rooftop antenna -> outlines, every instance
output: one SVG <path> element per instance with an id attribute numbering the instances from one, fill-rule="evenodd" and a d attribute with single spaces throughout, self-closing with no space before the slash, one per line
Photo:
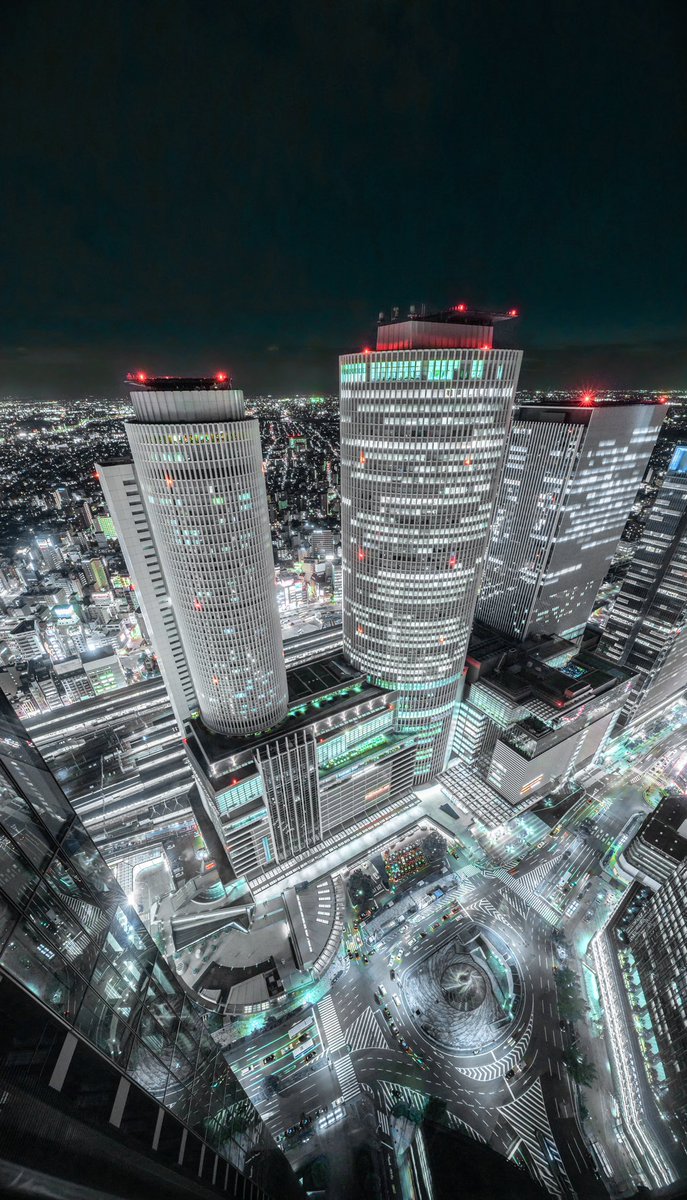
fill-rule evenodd
<path id="1" fill-rule="evenodd" d="M 395 305 L 392 309 L 392 317 L 394 320 L 398 319 L 399 313 L 399 307 Z"/>

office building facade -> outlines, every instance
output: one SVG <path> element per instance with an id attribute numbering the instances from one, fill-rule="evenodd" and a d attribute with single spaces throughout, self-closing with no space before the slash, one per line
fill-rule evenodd
<path id="1" fill-rule="evenodd" d="M 126 425 L 139 492 L 179 634 L 200 714 L 208 727 L 224 734 L 250 734 L 277 725 L 287 714 L 287 686 L 274 582 L 274 570 L 258 421 L 245 415 L 243 396 L 223 375 L 212 379 L 131 379 L 135 420 Z M 150 630 L 155 645 L 155 627 Z"/>
<path id="2" fill-rule="evenodd" d="M 498 495 L 476 617 L 490 627 L 523 640 L 532 633 L 543 633 L 576 639 L 583 631 L 618 544 L 666 411 L 662 406 L 643 404 L 588 404 L 553 406 L 520 405 L 516 410 Z"/>
<path id="3" fill-rule="evenodd" d="M 589 649 L 557 637 L 538 636 L 521 642 L 476 623 L 469 646 L 465 681 L 454 724 L 453 751 L 462 764 L 481 776 L 498 794 L 519 809 L 589 765 L 603 747 L 632 688 L 634 677 L 627 668 L 607 661 Z"/>
<path id="4" fill-rule="evenodd" d="M 651 1021 L 651 1028 L 656 1040 L 670 1098 L 670 1107 L 685 1136 L 687 1136 L 687 1021 L 685 1017 L 685 993 L 684 982 L 687 977 L 687 858 L 680 865 L 640 911 L 628 928 L 628 939 Z"/>
<path id="5" fill-rule="evenodd" d="M 519 350 L 493 349 L 494 314 L 468 312 L 464 307 L 427 317 L 379 323 L 376 351 L 345 355 L 340 359 L 342 495 L 343 614 L 344 650 L 350 661 L 378 685 L 398 691 L 397 729 L 417 736 L 416 782 L 425 781 L 440 771 L 445 762 L 450 728 L 478 591 L 492 511 L 522 356 Z"/>
<path id="6" fill-rule="evenodd" d="M 20 1172 L 43 1194 L 86 1194 L 150 1195 L 155 1198 L 220 1195 L 262 1197 L 300 1194 L 288 1168 L 202 1021 L 196 1003 L 178 981 L 120 888 L 4 697 L 0 696 L 0 981 L 0 1010 L 3 1032 L 0 1067 L 3 1101 L 0 1117 L 0 1178 Z"/>
<path id="7" fill-rule="evenodd" d="M 658 714 L 687 690 L 687 639 L 685 628 L 687 617 L 687 445 L 676 448 L 625 579 L 613 605 L 599 645 L 599 652 L 612 661 L 622 663 L 638 674 L 638 681 L 619 718 L 619 729 Z"/>
<path id="8" fill-rule="evenodd" d="M 96 463 L 97 473 L 136 594 L 143 626 L 154 648 L 157 662 L 179 724 L 200 709 L 176 618 L 152 534 L 133 463 L 126 458 Z"/>
<path id="9" fill-rule="evenodd" d="M 338 654 L 288 672 L 290 704 L 286 719 L 278 729 L 252 738 L 227 738 L 213 733 L 195 719 L 186 724 L 187 748 L 199 787 L 191 801 L 203 834 L 217 859 L 224 851 L 233 872 L 252 881 L 278 864 L 292 864 L 349 830 L 361 832 L 385 810 L 392 810 L 412 791 L 415 756 L 415 738 L 395 731 L 397 694 L 370 683 Z"/>

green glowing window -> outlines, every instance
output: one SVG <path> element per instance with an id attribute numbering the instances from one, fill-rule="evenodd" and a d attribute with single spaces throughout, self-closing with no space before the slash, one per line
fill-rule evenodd
<path id="1" fill-rule="evenodd" d="M 428 379 L 432 381 L 445 381 L 454 379 L 460 368 L 460 360 L 430 360 L 428 367 Z"/>
<path id="2" fill-rule="evenodd" d="M 484 372 L 484 360 L 475 360 L 472 362 L 471 373 L 471 379 L 482 379 Z"/>
<path id="3" fill-rule="evenodd" d="M 366 381 L 366 363 L 362 362 L 360 363 L 348 363 L 342 365 L 342 381 Z"/>

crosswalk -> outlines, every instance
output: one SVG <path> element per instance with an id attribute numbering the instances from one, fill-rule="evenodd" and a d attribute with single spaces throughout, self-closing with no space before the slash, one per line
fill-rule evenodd
<path id="1" fill-rule="evenodd" d="M 360 1089 L 351 1058 L 350 1052 L 335 1060 L 334 1066 L 341 1089 L 342 1097 L 344 1101 L 351 1099 L 360 1094 Z"/>
<path id="2" fill-rule="evenodd" d="M 530 891 L 534 892 L 548 878 L 557 862 L 563 858 L 563 852 L 546 858 L 531 870 L 518 878 Z"/>
<path id="3" fill-rule="evenodd" d="M 517 894 L 548 923 L 553 926 L 557 926 L 560 920 L 560 914 L 542 897 L 528 887 L 520 878 L 510 875 L 508 871 L 500 867 L 493 867 L 487 872 L 502 882 L 513 892 Z"/>
<path id="4" fill-rule="evenodd" d="M 391 1111 L 396 1103 L 403 1102 L 409 1109 L 419 1113 L 423 1113 L 427 1103 L 427 1097 L 425 1093 L 388 1080 L 380 1079 L 376 1081 L 376 1092 L 380 1093 L 388 1113 Z M 484 1137 L 448 1108 L 446 1118 L 449 1128 L 459 1130 L 479 1142 L 485 1142 Z M 384 1114 L 379 1110 L 380 1118 Z"/>
<path id="5" fill-rule="evenodd" d="M 515 1100 L 499 1108 L 499 1117 L 506 1122 L 525 1145 L 541 1181 L 545 1188 L 553 1195 L 560 1196 L 564 1194 L 559 1178 L 552 1171 L 542 1145 L 543 1136 L 554 1142 L 543 1098 L 540 1079 L 538 1077 L 531 1086 Z M 516 1151 L 514 1146 L 510 1156 Z M 565 1172 L 561 1165 L 560 1171 Z"/>
<path id="6" fill-rule="evenodd" d="M 333 1052 L 345 1044 L 345 1039 L 334 1004 L 329 993 L 317 1004 L 318 1013 L 328 1049 Z"/>
<path id="7" fill-rule="evenodd" d="M 381 1025 L 381 1020 L 376 1011 L 368 1006 L 356 1019 L 347 1030 L 345 1037 L 352 1050 L 358 1050 L 368 1048 L 382 1049 L 387 1047 L 388 1043 Z"/>
<path id="8" fill-rule="evenodd" d="M 461 1074 L 478 1082 L 491 1082 L 504 1077 L 509 1070 L 516 1067 L 521 1062 L 528 1047 L 533 1027 L 533 1012 L 530 1012 L 528 1023 L 516 1044 L 506 1047 L 500 1057 L 491 1062 L 469 1066 L 457 1066 L 456 1070 Z"/>
<path id="9" fill-rule="evenodd" d="M 347 1043 L 331 996 L 327 994 L 317 1005 L 320 1022 L 326 1038 L 326 1044 L 332 1055 Z M 342 1055 L 333 1059 L 333 1064 L 339 1083 L 343 1100 L 346 1101 L 360 1094 L 360 1089 L 349 1051 Z"/>

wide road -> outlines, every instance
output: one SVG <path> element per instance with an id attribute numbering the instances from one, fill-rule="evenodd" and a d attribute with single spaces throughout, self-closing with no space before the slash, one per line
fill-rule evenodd
<path id="1" fill-rule="evenodd" d="M 447 858 L 452 870 L 443 882 L 445 895 L 430 901 L 431 888 L 421 883 L 357 934 L 349 929 L 348 943 L 361 954 L 351 961 L 343 948 L 328 995 L 306 1013 L 283 1020 L 278 1029 L 258 1034 L 229 1053 L 231 1063 L 271 1129 L 299 1163 L 321 1150 L 343 1120 L 351 1130 L 367 1103 L 386 1113 L 398 1102 L 421 1109 L 430 1095 L 445 1103 L 451 1124 L 527 1167 L 552 1195 L 593 1199 L 607 1196 L 585 1143 L 577 1117 L 577 1100 L 560 1056 L 571 1034 L 561 1023 L 553 967 L 563 959 L 556 929 L 563 928 L 570 937 L 592 935 L 613 888 L 599 879 L 601 861 L 634 813 L 648 810 L 640 788 L 620 779 L 605 797 L 590 789 L 511 871 L 483 860 L 478 867 Z M 485 1045 L 461 1049 L 436 1040 L 422 1006 L 412 999 L 421 978 L 447 953 L 472 923 L 513 961 L 517 999 L 510 1016 L 500 1011 Z M 304 1019 L 311 1062 L 303 1064 L 291 1030 Z M 311 1119 L 299 1134 L 282 1137 L 306 1117 Z"/>
<path id="2" fill-rule="evenodd" d="M 553 1195 L 604 1196 L 578 1129 L 569 1081 L 560 1061 L 563 1043 L 555 989 L 552 911 L 536 890 L 544 880 L 566 870 L 565 851 L 555 848 L 536 851 L 521 864 L 516 876 L 499 877 L 481 872 L 460 883 L 444 899 L 408 917 L 400 937 L 398 929 L 380 940 L 367 965 L 357 960 L 349 964 L 343 977 L 333 986 L 331 994 L 360 1086 L 374 1092 L 379 1108 L 388 1108 L 399 1100 L 420 1108 L 430 1095 L 445 1102 L 454 1124 L 506 1155 L 520 1157 Z M 415 973 L 451 944 L 470 920 L 476 922 L 485 934 L 500 939 L 512 950 L 521 982 L 519 1003 L 512 1022 L 504 1019 L 498 1034 L 482 1052 L 452 1050 L 435 1042 L 422 1027 L 427 1014 L 411 1009 L 409 998 Z M 374 1000 L 381 984 L 385 991 L 380 1005 Z M 386 1007 L 397 1033 L 384 1013 Z"/>

